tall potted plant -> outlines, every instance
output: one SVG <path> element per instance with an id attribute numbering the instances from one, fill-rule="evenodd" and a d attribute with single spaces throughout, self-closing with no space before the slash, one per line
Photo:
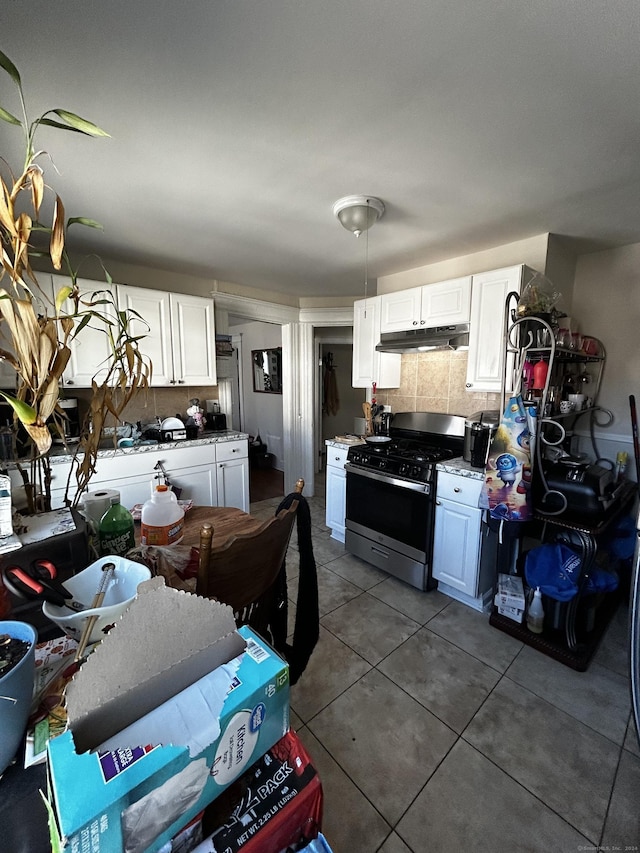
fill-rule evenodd
<path id="1" fill-rule="evenodd" d="M 47 184 L 42 166 L 46 152 L 36 149 L 36 136 L 41 127 L 105 138 L 109 134 L 82 117 L 63 109 L 51 109 L 34 119 L 28 117 L 20 74 L 11 60 L 0 50 L 0 65 L 16 86 L 20 104 L 21 118 L 0 106 L 0 119 L 22 130 L 26 152 L 20 172 L 14 173 L 3 160 L 0 177 L 0 237 L 3 261 L 0 270 L 0 333 L 6 343 L 0 356 L 16 370 L 16 394 L 1 393 L 13 408 L 15 420 L 21 423 L 29 436 L 32 449 L 29 465 L 17 463 L 25 486 L 28 512 L 50 509 L 50 496 L 52 428 L 64 435 L 63 412 L 59 404 L 63 372 L 69 359 L 71 342 L 89 323 L 105 332 L 112 355 L 100 382 L 93 381 L 89 415 L 83 425 L 72 468 L 76 483 L 75 497 L 66 502 L 75 506 L 94 472 L 102 427 L 110 415 L 117 423 L 132 398 L 148 386 L 152 367 L 139 348 L 140 337 L 130 333 L 131 311 L 119 311 L 109 290 L 81 293 L 78 284 L 78 266 L 74 266 L 67 250 L 68 229 L 78 226 L 100 228 L 100 224 L 86 217 L 67 217 L 61 197 Z M 47 258 L 54 270 L 66 273 L 68 282 L 52 295 L 40 283 L 31 259 Z M 53 194 L 53 211 L 48 222 L 41 221 L 48 206 L 47 194 Z M 113 282 L 104 269 L 107 285 Z"/>

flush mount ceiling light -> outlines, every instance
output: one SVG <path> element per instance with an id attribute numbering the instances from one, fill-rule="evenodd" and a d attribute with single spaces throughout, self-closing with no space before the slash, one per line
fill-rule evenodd
<path id="1" fill-rule="evenodd" d="M 359 195 L 345 196 L 333 204 L 333 212 L 345 229 L 350 231 L 358 237 L 382 217 L 385 209 L 384 203 L 378 198 L 370 196 Z"/>

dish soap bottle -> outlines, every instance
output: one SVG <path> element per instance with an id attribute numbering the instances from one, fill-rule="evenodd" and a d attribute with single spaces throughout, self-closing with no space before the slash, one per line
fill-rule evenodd
<path id="1" fill-rule="evenodd" d="M 527 626 L 530 631 L 537 634 L 542 633 L 544 625 L 544 611 L 542 603 L 540 588 L 537 586 L 532 600 L 529 606 L 527 614 Z"/>
<path id="2" fill-rule="evenodd" d="M 100 521 L 98 535 L 98 545 L 101 556 L 110 555 L 123 556 L 131 549 L 135 547 L 134 523 L 132 514 L 125 507 L 121 505 L 119 496 L 113 495 L 110 500 L 112 506 L 105 512 Z"/>

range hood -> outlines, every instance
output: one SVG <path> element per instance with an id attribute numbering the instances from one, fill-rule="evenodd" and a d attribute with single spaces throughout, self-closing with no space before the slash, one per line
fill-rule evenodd
<path id="1" fill-rule="evenodd" d="M 469 343 L 469 323 L 446 325 L 427 328 L 414 329 L 382 334 L 380 342 L 376 347 L 376 351 L 385 352 L 406 353 L 418 351 L 427 351 L 468 347 Z"/>

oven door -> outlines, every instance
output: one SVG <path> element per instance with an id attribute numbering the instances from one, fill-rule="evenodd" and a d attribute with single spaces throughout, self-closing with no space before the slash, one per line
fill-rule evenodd
<path id="1" fill-rule="evenodd" d="M 346 529 L 345 542 L 346 550 L 416 587 L 425 590 L 435 586 L 430 574 L 434 505 L 429 485 L 403 481 L 375 471 L 363 470 L 347 462 L 346 467 Z"/>

